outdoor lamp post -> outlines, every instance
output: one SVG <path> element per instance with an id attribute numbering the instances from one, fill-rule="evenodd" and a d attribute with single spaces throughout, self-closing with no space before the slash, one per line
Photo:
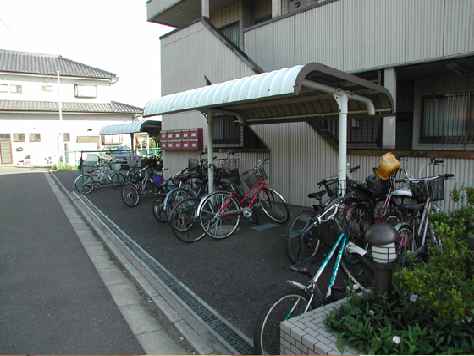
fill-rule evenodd
<path id="1" fill-rule="evenodd" d="M 381 224 L 375 224 L 370 227 L 366 233 L 366 241 L 371 245 L 370 252 L 374 272 L 375 284 L 375 291 L 383 293 L 387 292 L 391 289 L 393 270 L 395 268 L 398 257 L 395 241 L 396 243 L 398 236 L 398 234 L 392 226 L 388 224 L 383 223 Z"/>

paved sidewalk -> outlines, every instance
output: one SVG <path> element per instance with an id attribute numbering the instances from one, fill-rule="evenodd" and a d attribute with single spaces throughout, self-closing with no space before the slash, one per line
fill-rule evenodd
<path id="1" fill-rule="evenodd" d="M 141 299 L 133 285 L 117 267 L 87 229 L 79 230 L 81 221 L 77 217 L 72 221 L 65 214 L 43 173 L 0 176 L 0 183 L 0 346 L 0 353 L 97 354 L 141 354 L 159 349 L 164 353 L 183 353 L 182 348 L 172 342 L 145 306 L 130 302 L 131 298 L 136 301 Z M 86 242 L 87 254 L 81 242 Z M 95 270 L 98 265 L 100 274 Z M 88 236 L 92 239 L 84 240 Z"/>

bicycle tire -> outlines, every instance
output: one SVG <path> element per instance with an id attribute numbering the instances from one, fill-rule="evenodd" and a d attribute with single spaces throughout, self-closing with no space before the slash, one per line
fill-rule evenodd
<path id="1" fill-rule="evenodd" d="M 126 180 L 124 175 L 120 173 L 116 172 L 117 173 L 113 173 L 110 177 L 112 185 L 117 186 L 124 185 Z"/>
<path id="2" fill-rule="evenodd" d="M 240 204 L 227 192 L 214 192 L 206 197 L 201 204 L 201 209 L 199 215 L 200 224 L 204 232 L 213 239 L 220 240 L 230 237 L 237 229 L 240 223 Z M 226 205 L 226 211 L 221 211 L 225 201 Z M 231 221 L 232 216 L 236 217 L 235 221 Z M 217 216 L 222 214 L 224 216 Z"/>
<path id="3" fill-rule="evenodd" d="M 270 219 L 276 223 L 281 224 L 286 223 L 289 218 L 289 210 L 285 200 L 282 195 L 273 189 L 263 189 L 259 194 L 259 200 L 263 211 Z"/>
<path id="4" fill-rule="evenodd" d="M 121 195 L 123 203 L 127 206 L 131 208 L 138 206 L 140 202 L 140 194 L 137 189 L 133 184 L 129 184 L 129 185 L 124 186 L 121 191 Z"/>
<path id="5" fill-rule="evenodd" d="M 293 317 L 298 316 L 305 312 L 308 302 L 308 297 L 303 290 L 293 288 L 285 292 L 279 297 L 265 306 L 261 315 L 257 322 L 253 337 L 254 351 L 255 354 L 265 354 L 280 355 L 280 323 Z M 311 305 L 308 310 L 312 309 Z"/>
<path id="6" fill-rule="evenodd" d="M 81 174 L 75 178 L 73 183 L 74 187 L 74 190 L 78 193 L 83 194 L 88 194 L 83 192 L 86 190 L 84 189 L 85 185 L 90 184 L 92 180 L 92 179 L 89 175 L 85 175 Z"/>
<path id="7" fill-rule="evenodd" d="M 169 219 L 169 223 L 176 238 L 181 241 L 187 243 L 192 243 L 201 240 L 206 234 L 201 228 L 198 217 L 196 217 L 196 211 L 200 202 L 199 199 L 192 198 L 190 199 L 186 199 L 180 202 L 173 210 Z"/>
<path id="8" fill-rule="evenodd" d="M 193 198 L 193 195 L 187 190 L 183 188 L 176 188 L 167 193 L 163 204 L 165 204 L 164 209 L 166 213 L 167 220 L 165 221 L 168 221 L 174 208 L 183 200 L 191 198 Z"/>
<path id="9" fill-rule="evenodd" d="M 298 264 L 310 257 L 318 253 L 320 242 L 318 238 L 314 238 L 314 229 L 312 228 L 306 233 L 312 236 L 303 236 L 303 232 L 313 223 L 313 216 L 307 212 L 303 212 L 294 218 L 288 228 L 287 247 L 287 255 L 292 265 L 293 264 Z"/>
<path id="10" fill-rule="evenodd" d="M 154 200 L 153 204 L 152 205 L 152 211 L 153 215 L 157 221 L 157 222 L 162 223 L 167 223 L 168 221 L 168 217 L 166 212 L 163 208 L 164 200 L 165 196 L 161 196 Z"/>
<path id="11" fill-rule="evenodd" d="M 346 274 L 349 279 L 354 285 L 358 285 L 364 291 L 369 291 L 373 290 L 375 281 L 375 276 L 373 266 L 367 258 L 356 253 L 346 253 L 341 263 L 341 267 Z"/>

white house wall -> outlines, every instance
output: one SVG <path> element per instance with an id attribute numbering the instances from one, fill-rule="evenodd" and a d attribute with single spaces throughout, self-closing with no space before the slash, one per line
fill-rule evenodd
<path id="1" fill-rule="evenodd" d="M 22 75 L 10 74 L 4 74 L 0 73 L 0 84 L 15 84 L 22 85 L 22 94 L 0 93 L 0 99 L 14 100 L 49 101 L 56 102 L 58 98 L 57 79 L 53 77 L 50 78 L 46 77 Z M 112 90 L 111 85 L 104 81 L 81 79 L 71 79 L 60 77 L 60 97 L 63 102 L 103 103 L 111 102 L 112 98 Z M 89 85 L 97 85 L 97 98 L 76 98 L 74 94 L 74 84 Z M 52 85 L 52 92 L 47 92 L 42 90 L 42 85 Z"/>
<path id="2" fill-rule="evenodd" d="M 245 33 L 245 52 L 267 71 L 302 63 L 319 62 L 350 72 L 356 72 L 374 68 L 389 67 L 400 64 L 432 60 L 443 57 L 460 56 L 474 51 L 474 0 L 341 0 L 319 7 L 251 29 Z"/>
<path id="3" fill-rule="evenodd" d="M 26 155 L 31 155 L 31 165 L 46 165 L 48 156 L 52 158 L 53 162 L 55 162 L 59 139 L 59 133 L 69 133 L 70 137 L 68 145 L 72 164 L 75 157 L 80 157 L 74 153 L 83 150 L 97 150 L 97 144 L 77 143 L 77 136 L 99 136 L 100 129 L 104 126 L 119 123 L 129 119 L 129 117 L 123 116 L 103 115 L 101 116 L 97 115 L 93 118 L 89 115 L 64 115 L 64 120 L 60 124 L 56 114 L 44 114 L 40 115 L 28 114 L 10 114 L 0 113 L 0 134 L 11 134 L 13 163 L 15 164 L 24 159 Z M 29 133 L 37 133 L 41 134 L 41 142 L 29 142 Z M 18 133 L 25 134 L 25 142 L 13 142 L 13 133 Z M 130 146 L 130 139 L 126 134 L 123 144 Z M 17 151 L 17 147 L 22 147 L 24 151 Z"/>

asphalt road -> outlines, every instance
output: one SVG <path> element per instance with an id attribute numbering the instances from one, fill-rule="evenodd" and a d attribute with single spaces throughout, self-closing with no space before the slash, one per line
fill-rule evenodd
<path id="1" fill-rule="evenodd" d="M 142 354 L 143 350 L 130 330 L 79 241 L 42 173 L 0 175 L 0 353 L 19 354 L 33 353 L 38 354 Z"/>
<path id="2" fill-rule="evenodd" d="M 279 226 L 260 232 L 256 231 L 250 223 L 244 222 L 240 230 L 228 239 L 217 241 L 207 238 L 193 244 L 185 244 L 176 239 L 167 225 L 158 224 L 152 215 L 151 200 L 147 199 L 136 208 L 128 208 L 121 201 L 119 189 L 107 188 L 93 193 L 88 196 L 94 203 L 148 252 L 200 297 L 248 336 L 252 336 L 256 320 L 264 305 L 274 300 L 283 290 L 287 289 L 286 280 L 306 280 L 306 278 L 289 270 L 289 262 L 286 256 L 286 241 L 287 225 Z M 67 189 L 72 189 L 73 172 L 56 173 Z M 261 223 L 270 223 L 266 220 Z"/>

